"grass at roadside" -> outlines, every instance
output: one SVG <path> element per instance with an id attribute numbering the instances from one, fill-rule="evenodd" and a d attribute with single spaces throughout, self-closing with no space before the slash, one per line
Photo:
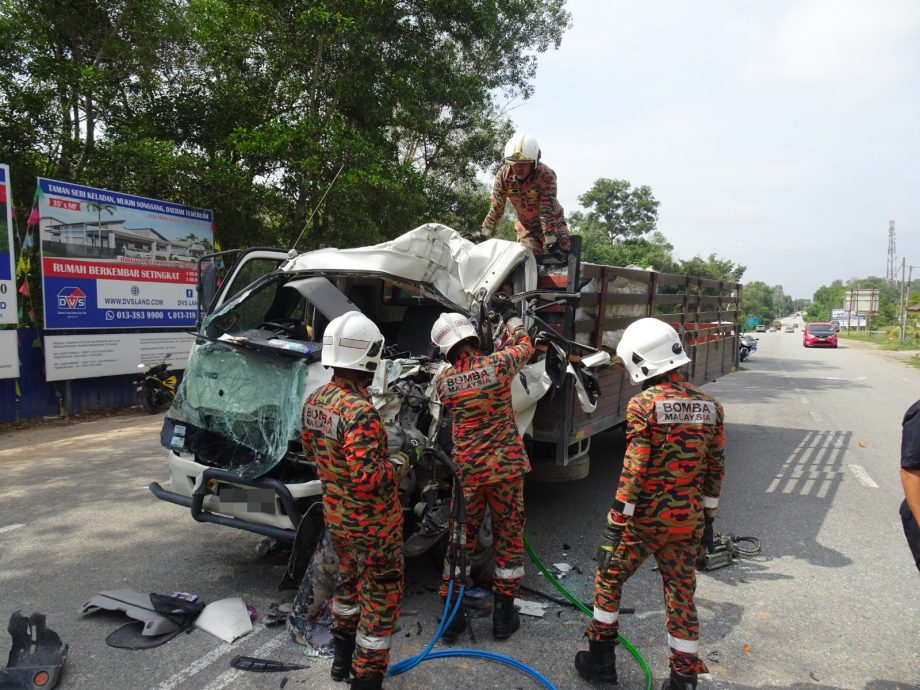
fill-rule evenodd
<path id="1" fill-rule="evenodd" d="M 908 333 L 907 337 L 903 343 L 899 342 L 896 334 L 893 336 L 885 332 L 876 331 L 868 332 L 862 331 L 860 332 L 852 331 L 848 333 L 845 329 L 841 329 L 838 333 L 839 338 L 872 343 L 878 345 L 881 349 L 905 351 L 916 350 L 920 351 L 920 333 Z"/>
<path id="2" fill-rule="evenodd" d="M 838 337 L 844 340 L 854 340 L 873 344 L 884 350 L 918 352 L 903 362 L 909 366 L 920 369 L 920 332 L 908 333 L 904 343 L 899 342 L 897 336 L 884 332 L 858 332 L 852 331 L 848 334 L 845 330 L 838 331 Z"/>

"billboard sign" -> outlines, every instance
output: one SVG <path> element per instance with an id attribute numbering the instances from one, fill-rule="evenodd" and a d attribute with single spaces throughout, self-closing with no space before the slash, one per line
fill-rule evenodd
<path id="1" fill-rule="evenodd" d="M 879 310 L 879 289 L 850 289 L 845 291 L 844 296 L 843 312 L 869 314 L 876 314 Z"/>
<path id="2" fill-rule="evenodd" d="M 138 373 L 138 364 L 153 365 L 166 361 L 171 369 L 185 369 L 195 336 L 180 332 L 144 332 L 140 333 L 110 333 L 94 335 L 70 335 L 48 336 L 44 337 L 45 373 L 47 381 L 66 380 Z"/>
<path id="3" fill-rule="evenodd" d="M 212 211 L 44 178 L 38 178 L 40 227 L 45 324 L 46 329 L 140 328 L 189 327 L 195 324 L 197 313 L 197 258 L 213 249 Z"/>
<path id="4" fill-rule="evenodd" d="M 18 322 L 16 289 L 15 284 L 15 269 L 14 240 L 12 216 L 12 197 L 11 192 L 9 166 L 5 164 L 0 164 L 0 324 L 14 324 Z"/>
<path id="5" fill-rule="evenodd" d="M 838 328 L 864 329 L 868 327 L 868 315 L 863 313 L 848 312 L 844 309 L 832 309 L 832 313 L 831 318 Z"/>
<path id="6" fill-rule="evenodd" d="M 2 330 L 0 333 L 0 379 L 13 378 L 18 378 L 20 375 L 19 360 L 19 355 L 17 343 L 17 330 Z"/>

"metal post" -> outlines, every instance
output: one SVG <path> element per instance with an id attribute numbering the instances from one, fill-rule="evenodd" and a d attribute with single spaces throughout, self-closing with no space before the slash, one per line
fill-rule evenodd
<path id="1" fill-rule="evenodd" d="M 902 309 L 903 319 L 903 326 L 902 328 L 903 336 L 901 340 L 903 342 L 906 340 L 907 310 L 909 299 L 910 289 L 910 285 L 912 278 L 912 270 L 913 266 L 908 266 L 908 277 L 905 285 Z"/>
<path id="2" fill-rule="evenodd" d="M 903 343 L 905 339 L 905 303 L 905 294 L 906 258 L 902 259 L 901 280 L 901 287 L 899 303 L 900 308 L 899 337 L 899 342 Z"/>

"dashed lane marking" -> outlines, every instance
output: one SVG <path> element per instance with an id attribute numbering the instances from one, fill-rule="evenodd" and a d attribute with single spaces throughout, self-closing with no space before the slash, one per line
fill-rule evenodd
<path id="1" fill-rule="evenodd" d="M 878 486 L 863 467 L 859 465 L 850 464 L 849 467 L 860 483 L 864 486 L 870 488 L 879 488 Z"/>
<path id="2" fill-rule="evenodd" d="M 24 527 L 24 524 L 12 524 L 0 528 L 0 533 L 12 531 L 19 528 Z"/>
<path id="3" fill-rule="evenodd" d="M 222 690 L 245 672 L 235 669 L 231 669 L 221 674 L 204 687 L 203 690 Z M 253 654 L 257 658 L 261 658 L 268 655 L 277 648 L 285 641 L 290 639 L 289 635 L 283 633 L 277 635 L 258 648 Z"/>
<path id="4" fill-rule="evenodd" d="M 234 648 L 231 644 L 223 643 L 183 669 L 165 681 L 156 686 L 153 690 L 173 690 L 182 683 L 206 668 L 215 662 Z"/>

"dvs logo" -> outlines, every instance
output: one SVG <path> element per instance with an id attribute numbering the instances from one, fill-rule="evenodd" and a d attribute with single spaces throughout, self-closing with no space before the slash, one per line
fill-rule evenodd
<path id="1" fill-rule="evenodd" d="M 63 310 L 71 311 L 78 310 L 86 310 L 86 295 L 79 287 L 65 287 L 58 293 L 57 297 L 58 309 Z"/>

